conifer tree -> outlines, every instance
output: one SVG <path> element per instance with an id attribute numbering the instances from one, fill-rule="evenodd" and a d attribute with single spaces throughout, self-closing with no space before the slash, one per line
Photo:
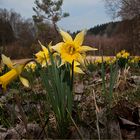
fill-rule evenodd
<path id="1" fill-rule="evenodd" d="M 47 21 L 51 22 L 57 32 L 57 22 L 61 20 L 63 18 L 69 16 L 69 13 L 65 13 L 65 11 L 63 14 L 62 10 L 63 0 L 35 0 L 35 3 L 36 7 L 33 7 L 34 12 L 35 10 L 36 15 L 33 15 L 33 18 L 36 23 L 43 22 L 43 21 Z"/>

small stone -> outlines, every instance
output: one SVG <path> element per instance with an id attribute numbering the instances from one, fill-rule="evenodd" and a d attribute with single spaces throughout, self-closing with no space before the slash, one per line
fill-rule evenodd
<path id="1" fill-rule="evenodd" d="M 132 76 L 131 78 L 134 80 L 135 84 L 140 85 L 140 76 Z"/>
<path id="2" fill-rule="evenodd" d="M 77 93 L 83 93 L 84 91 L 84 87 L 83 82 L 77 82 L 75 85 L 74 92 Z"/>

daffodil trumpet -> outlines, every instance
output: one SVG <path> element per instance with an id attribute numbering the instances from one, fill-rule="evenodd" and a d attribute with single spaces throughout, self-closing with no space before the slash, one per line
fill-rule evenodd
<path id="1" fill-rule="evenodd" d="M 5 56 L 5 55 L 2 54 L 2 61 L 6 66 L 7 64 L 7 67 L 11 69 L 11 70 L 4 74 L 5 75 L 0 76 L 0 84 L 2 87 L 2 89 L 6 90 L 7 85 L 18 77 L 19 77 L 20 80 L 24 86 L 29 87 L 29 83 L 28 80 L 21 76 L 21 74 L 25 65 L 26 63 L 27 65 L 27 61 L 25 64 L 18 64 L 14 65 L 10 59 L 10 58 Z"/>

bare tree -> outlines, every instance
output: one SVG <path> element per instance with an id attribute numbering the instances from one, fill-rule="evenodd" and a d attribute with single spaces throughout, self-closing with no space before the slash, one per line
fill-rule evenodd
<path id="1" fill-rule="evenodd" d="M 127 35 L 126 33 L 127 39 L 128 37 L 130 41 L 131 39 L 132 45 L 131 47 L 133 48 L 134 55 L 135 53 L 136 55 L 138 50 L 139 52 L 140 48 L 140 44 L 139 46 L 140 42 L 140 0 L 104 0 L 106 5 L 107 10 L 114 18 L 119 17 L 121 17 L 123 21 L 124 20 L 128 20 L 130 26 L 128 27 L 127 27 L 127 30 L 131 30 Z M 126 28 L 126 27 L 123 27 L 125 28 Z"/>
<path id="2" fill-rule="evenodd" d="M 12 28 L 14 32 L 15 37 L 18 37 L 18 31 L 19 33 L 18 24 L 22 22 L 23 22 L 23 20 L 21 16 L 21 15 L 16 12 L 12 10 L 10 10 L 9 13 L 9 21 Z"/>
<path id="3" fill-rule="evenodd" d="M 106 5 L 108 12 L 110 12 L 111 13 L 113 17 L 121 17 L 123 19 L 131 19 L 140 15 L 140 0 L 105 0 Z"/>

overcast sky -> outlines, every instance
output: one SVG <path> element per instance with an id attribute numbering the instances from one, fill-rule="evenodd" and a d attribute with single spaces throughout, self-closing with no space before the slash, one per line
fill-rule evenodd
<path id="1" fill-rule="evenodd" d="M 98 24 L 106 23 L 107 22 L 111 21 L 111 18 L 106 13 L 103 0 L 64 0 L 63 6 L 62 8 L 64 12 L 67 12 L 71 15 L 68 17 L 63 19 L 58 23 L 59 27 L 65 30 L 75 31 L 83 29 L 88 29 Z M 34 13 L 32 9 L 35 5 L 34 2 L 36 0 L 0 0 L 0 8 L 13 9 L 17 12 L 21 14 L 24 18 L 32 18 L 32 16 Z"/>

